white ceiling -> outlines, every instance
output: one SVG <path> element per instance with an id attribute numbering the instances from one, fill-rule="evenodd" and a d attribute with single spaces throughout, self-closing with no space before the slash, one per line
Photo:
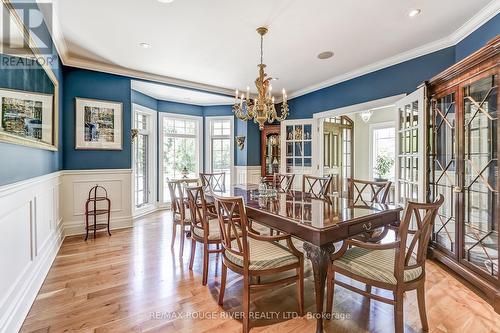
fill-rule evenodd
<path id="1" fill-rule="evenodd" d="M 154 83 L 132 80 L 132 89 L 152 97 L 159 100 L 165 100 L 203 106 L 214 105 L 230 105 L 234 103 L 234 98 L 224 96 L 207 92 L 200 91 Z"/>
<path id="2" fill-rule="evenodd" d="M 500 1 L 480 0 L 280 0 L 177 0 L 167 5 L 154 0 L 53 0 L 61 37 L 64 41 L 67 57 L 74 60 L 69 64 L 94 63 L 137 71 L 228 89 L 245 89 L 247 84 L 253 88 L 259 60 L 259 37 L 255 31 L 258 26 L 267 25 L 270 30 L 264 41 L 264 59 L 269 75 L 280 79 L 272 84 L 277 93 L 285 87 L 290 96 L 346 75 L 398 55 L 405 54 L 414 49 L 427 50 L 426 45 L 447 38 L 470 20 L 486 6 L 498 9 Z M 317 60 L 317 55 L 327 49 L 335 52 L 333 59 Z M 408 11 L 415 7 L 423 10 L 415 19 L 407 16 Z M 142 41 L 153 45 L 148 50 L 138 46 Z"/>

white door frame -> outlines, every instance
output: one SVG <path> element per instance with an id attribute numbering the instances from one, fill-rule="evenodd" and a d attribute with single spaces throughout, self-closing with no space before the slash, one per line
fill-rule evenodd
<path id="1" fill-rule="evenodd" d="M 401 99 L 395 104 L 396 106 L 396 150 L 395 173 L 395 202 L 399 203 L 399 186 L 400 172 L 399 157 L 400 145 L 399 134 L 400 114 L 399 112 L 400 108 L 414 101 L 417 101 L 419 106 L 419 113 L 417 129 L 418 129 L 418 150 L 417 154 L 418 160 L 418 202 L 426 202 L 425 194 L 427 169 L 426 152 L 427 145 L 426 144 L 426 122 L 427 124 L 425 97 L 426 91 L 425 86 L 421 86 L 416 90 Z M 400 204 L 406 204 L 405 202 L 401 202 Z"/>
<path id="2" fill-rule="evenodd" d="M 137 113 L 143 114 L 148 116 L 149 137 L 148 148 L 149 163 L 148 174 L 148 191 L 149 203 L 138 208 L 136 207 L 135 198 L 135 166 L 136 160 L 134 151 L 135 147 L 135 140 L 132 144 L 131 154 L 132 154 L 132 184 L 131 188 L 132 192 L 132 213 L 133 217 L 143 215 L 155 210 L 157 207 L 157 151 L 157 111 L 148 108 L 134 103 L 132 105 L 132 128 L 135 128 L 135 117 Z"/>
<path id="3" fill-rule="evenodd" d="M 322 176 L 323 170 L 322 171 L 323 155 L 323 133 L 322 118 L 330 118 L 370 110 L 374 110 L 394 105 L 400 100 L 406 96 L 406 94 L 399 94 L 396 95 L 361 103 L 338 108 L 316 113 L 313 114 L 313 118 L 317 120 L 318 128 L 315 132 L 318 133 L 315 140 L 313 140 L 313 146 L 319 147 L 317 148 L 316 153 L 313 157 L 318 163 L 316 169 Z M 352 150 L 353 158 L 355 153 Z"/>
<path id="4" fill-rule="evenodd" d="M 210 127 L 213 120 L 230 120 L 231 127 L 230 128 L 230 148 L 231 152 L 230 156 L 231 160 L 230 165 L 231 178 L 230 176 L 231 185 L 235 184 L 236 182 L 234 162 L 235 157 L 234 154 L 234 116 L 206 116 L 205 119 L 205 164 L 204 166 L 205 172 L 212 172 L 211 139 L 211 131 Z"/>

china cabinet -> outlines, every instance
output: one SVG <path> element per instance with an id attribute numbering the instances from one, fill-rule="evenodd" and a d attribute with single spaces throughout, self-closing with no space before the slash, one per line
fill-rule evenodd
<path id="1" fill-rule="evenodd" d="M 434 257 L 451 268 L 484 293 L 497 312 L 500 313 L 500 288 L 498 247 L 499 241 L 499 199 L 498 150 L 499 146 L 498 135 L 498 93 L 500 36 L 490 42 L 483 48 L 431 79 L 428 85 L 429 106 L 428 111 L 428 195 L 430 201 L 440 194 L 445 195 L 445 201 L 439 211 L 434 228 L 431 247 L 431 252 Z"/>
<path id="2" fill-rule="evenodd" d="M 313 130 L 314 126 L 314 119 L 303 119 L 301 120 L 287 120 L 281 122 L 281 132 L 283 137 L 281 141 L 282 149 L 281 153 L 282 157 L 282 173 L 291 173 L 296 175 L 293 186 L 294 189 L 301 189 L 302 185 L 302 175 L 308 175 L 313 174 L 313 170 L 317 170 L 317 166 L 313 167 L 314 163 L 313 162 L 313 142 L 315 138 L 315 134 Z"/>
<path id="3" fill-rule="evenodd" d="M 266 125 L 261 132 L 261 177 L 265 178 L 266 182 L 272 182 L 274 172 L 275 173 L 280 173 L 281 154 L 280 150 L 280 125 Z"/>

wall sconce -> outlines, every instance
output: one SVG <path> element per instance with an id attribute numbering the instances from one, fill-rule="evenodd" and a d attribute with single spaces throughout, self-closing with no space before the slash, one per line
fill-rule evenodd
<path id="1" fill-rule="evenodd" d="M 131 141 L 133 142 L 138 135 L 139 131 L 138 129 L 131 129 Z"/>
<path id="2" fill-rule="evenodd" d="M 372 115 L 372 111 L 370 110 L 366 111 L 364 111 L 360 113 L 360 116 L 362 120 L 367 124 L 370 119 Z"/>
<path id="3" fill-rule="evenodd" d="M 237 146 L 240 150 L 243 150 L 244 146 L 244 144 L 246 137 L 244 136 L 237 136 L 235 137 Z"/>

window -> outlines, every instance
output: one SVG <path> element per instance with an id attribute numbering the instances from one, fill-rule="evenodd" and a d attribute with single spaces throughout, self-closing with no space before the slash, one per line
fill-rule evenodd
<path id="1" fill-rule="evenodd" d="M 197 178 L 199 177 L 202 148 L 201 135 L 201 117 L 162 114 L 161 125 L 162 132 L 161 135 L 162 140 L 161 145 L 161 176 L 163 192 L 162 202 L 170 202 L 170 196 L 166 182 L 169 180 L 182 178 L 185 174 L 188 178 Z"/>
<path id="2" fill-rule="evenodd" d="M 371 159 L 372 167 L 372 176 L 378 178 L 384 178 L 392 181 L 394 180 L 395 170 L 394 164 L 395 160 L 395 129 L 391 124 L 391 127 L 379 126 L 372 128 L 372 161 Z"/>
<path id="3" fill-rule="evenodd" d="M 233 142 L 232 137 L 233 117 L 207 117 L 207 136 L 208 134 L 207 143 L 207 151 L 209 156 L 207 156 L 207 168 L 208 172 L 225 172 L 225 182 L 226 186 L 231 186 L 231 180 L 233 160 Z"/>
<path id="4" fill-rule="evenodd" d="M 133 174 L 133 188 L 134 210 L 138 213 L 154 203 L 156 199 L 156 189 L 155 185 L 156 175 L 156 112 L 136 105 L 134 105 L 132 128 L 137 130 L 137 135 L 134 140 L 132 148 Z"/>

